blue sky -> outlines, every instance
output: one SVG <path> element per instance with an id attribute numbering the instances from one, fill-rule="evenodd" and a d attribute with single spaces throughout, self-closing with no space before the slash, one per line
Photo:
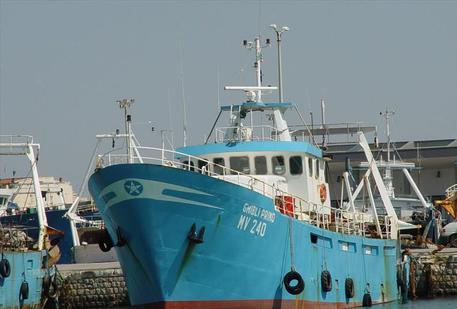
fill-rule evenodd
<path id="1" fill-rule="evenodd" d="M 395 140 L 457 138 L 457 1 L 37 1 L 16 1 L 0 0 L 0 134 L 30 134 L 41 144 L 40 171 L 42 175 L 60 176 L 79 186 L 95 143 L 95 134 L 122 128 L 121 113 L 114 101 L 121 98 L 136 98 L 132 112 L 136 129 L 145 144 L 160 144 L 159 130 L 171 128 L 175 133 L 176 147 L 182 144 L 182 95 L 187 103 L 189 143 L 200 143 L 208 132 L 217 113 L 218 97 L 221 104 L 237 103 L 244 98 L 238 93 L 222 91 L 223 85 L 255 84 L 252 70 L 253 54 L 240 46 L 243 39 L 252 39 L 258 33 L 274 42 L 274 34 L 268 26 L 272 23 L 289 26 L 291 30 L 283 35 L 284 98 L 298 105 L 308 121 L 310 112 L 320 116 L 320 98 L 326 99 L 327 121 L 333 123 L 360 121 L 384 129 L 379 113 L 388 106 L 396 112 L 392 129 Z M 276 84 L 276 47 L 264 50 L 264 80 L 266 84 Z M 9 177 L 14 167 L 4 159 L 0 159 L 0 177 Z M 274 94 L 263 99 L 273 101 L 278 97 Z M 156 132 L 151 132 L 149 121 L 155 126 Z"/>

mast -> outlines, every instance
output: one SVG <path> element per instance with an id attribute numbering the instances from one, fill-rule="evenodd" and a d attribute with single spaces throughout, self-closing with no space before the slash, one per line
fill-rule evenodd
<path id="1" fill-rule="evenodd" d="M 38 221 L 39 225 L 38 250 L 42 250 L 45 248 L 45 244 L 47 233 L 47 220 L 43 198 L 41 194 L 41 190 L 37 166 L 38 160 L 35 155 L 34 148 L 36 148 L 38 152 L 41 145 L 33 143 L 33 138 L 30 136 L 26 136 L 18 135 L 14 136 L 10 135 L 11 136 L 0 136 L 0 155 L 25 155 L 29 160 L 31 165 L 33 185 L 34 189 Z M 5 139 L 9 141 L 4 144 L 1 140 Z"/>
<path id="2" fill-rule="evenodd" d="M 277 46 L 278 66 L 278 80 L 279 98 L 279 102 L 282 103 L 283 101 L 282 77 L 282 65 L 281 46 L 281 37 L 283 32 L 288 31 L 289 31 L 289 27 L 285 26 L 284 26 L 279 29 L 277 25 L 275 24 L 271 24 L 270 27 L 275 31 L 277 38 Z"/>
<path id="3" fill-rule="evenodd" d="M 256 58 L 255 59 L 254 66 L 256 73 L 256 84 L 257 89 L 255 89 L 255 96 L 252 96 L 252 101 L 257 102 L 262 102 L 262 74 L 261 65 L 263 61 L 262 48 L 265 47 L 270 47 L 271 45 L 270 39 L 266 39 L 266 45 L 262 46 L 260 39 L 260 35 L 255 37 L 254 42 L 245 40 L 243 42 L 243 46 L 248 49 L 255 49 Z M 225 88 L 228 89 L 230 88 Z"/>
<path id="4" fill-rule="evenodd" d="M 390 110 L 389 111 L 387 107 L 386 108 L 385 112 L 381 112 L 380 115 L 381 115 L 385 118 L 386 124 L 387 149 L 387 159 L 386 163 L 385 168 L 384 182 L 387 190 L 387 192 L 390 197 L 394 197 L 393 179 L 392 175 L 391 162 L 391 146 L 390 125 L 390 121 L 395 112 Z"/>
<path id="5" fill-rule="evenodd" d="M 123 100 L 118 100 L 116 101 L 121 109 L 124 109 L 124 117 L 125 125 L 127 152 L 127 163 L 132 163 L 133 161 L 133 155 L 132 148 L 131 143 L 132 145 L 131 115 L 127 114 L 127 109 L 131 107 L 134 103 L 134 99 L 121 99 Z"/>

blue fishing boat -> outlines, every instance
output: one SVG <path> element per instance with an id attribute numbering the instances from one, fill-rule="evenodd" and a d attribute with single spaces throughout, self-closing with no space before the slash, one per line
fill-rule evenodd
<path id="1" fill-rule="evenodd" d="M 27 156 L 30 162 L 36 201 L 38 223 L 35 227 L 38 231 L 36 240 L 30 237 L 30 228 L 24 226 L 0 225 L 0 308 L 42 308 L 46 303 L 48 308 L 55 308 L 56 302 L 56 287 L 55 274 L 53 266 L 60 256 L 58 248 L 52 244 L 50 237 L 51 232 L 58 232 L 49 227 L 46 219 L 37 170 L 37 161 L 34 150 L 39 149 L 39 145 L 34 143 L 31 136 L 7 136 L 1 135 L 0 140 L 0 156 Z"/>
<path id="2" fill-rule="evenodd" d="M 125 276 L 132 305 L 158 308 L 341 308 L 397 301 L 398 221 L 376 165 L 371 163 L 369 170 L 383 198 L 387 213 L 378 217 L 375 208 L 362 213 L 353 208 L 343 209 L 331 207 L 323 153 L 319 147 L 308 141 L 293 140 L 284 116 L 287 110 L 299 110 L 291 103 L 262 101 L 262 92 L 277 88 L 261 86 L 261 68 L 262 58 L 260 36 L 243 44 L 255 51 L 256 86 L 225 87 L 227 90 L 243 90 L 247 96 L 246 102 L 222 107 L 205 144 L 185 147 L 175 150 L 140 146 L 131 128 L 132 117 L 126 113 L 126 133 L 98 135 L 99 141 L 108 140 L 113 147 L 94 157 L 95 169 L 88 182 L 89 190 L 106 224 L 107 232 L 102 244 L 105 248 L 115 247 Z M 360 133 L 360 143 L 366 153 L 368 162 L 374 162 L 364 136 Z M 217 122 L 223 112 L 228 113 L 229 126 L 218 128 Z M 114 146 L 115 139 L 123 139 L 127 149 L 120 152 Z M 120 106 L 127 110 L 131 101 L 122 101 Z M 260 114 L 260 125 L 256 125 L 254 114 Z"/>

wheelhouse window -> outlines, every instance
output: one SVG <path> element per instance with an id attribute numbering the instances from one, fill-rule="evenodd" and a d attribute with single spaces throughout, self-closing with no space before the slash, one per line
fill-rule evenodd
<path id="1" fill-rule="evenodd" d="M 285 161 L 283 156 L 273 156 L 272 158 L 272 162 L 273 174 L 278 175 L 283 175 L 285 172 Z"/>
<path id="2" fill-rule="evenodd" d="M 266 175 L 267 173 L 267 166 L 266 157 L 264 156 L 257 156 L 254 158 L 255 170 L 255 174 L 260 175 Z"/>
<path id="3" fill-rule="evenodd" d="M 207 171 L 208 169 L 207 163 L 206 161 L 198 160 L 198 167 L 199 171 L 203 171 L 203 170 Z"/>
<path id="4" fill-rule="evenodd" d="M 237 157 L 230 157 L 230 167 L 231 169 L 245 174 L 249 174 L 250 172 L 249 161 L 249 157 L 247 156 L 241 156 Z M 236 174 L 236 172 L 232 171 L 232 174 Z"/>
<path id="5" fill-rule="evenodd" d="M 213 167 L 213 171 L 215 174 L 222 175 L 224 174 L 225 161 L 224 158 L 215 158 L 214 157 L 213 162 L 215 164 Z"/>
<path id="6" fill-rule="evenodd" d="M 315 178 L 318 179 L 319 177 L 320 167 L 319 160 L 316 159 L 315 162 L 316 169 L 315 170 Z"/>
<path id="7" fill-rule="evenodd" d="M 291 175 L 299 175 L 303 173 L 302 157 L 300 156 L 293 156 L 289 158 L 290 172 Z"/>
<path id="8" fill-rule="evenodd" d="M 189 161 L 185 160 L 187 161 L 183 161 L 183 169 L 189 170 L 191 171 L 195 171 L 194 165 L 193 161 Z"/>
<path id="9" fill-rule="evenodd" d="M 313 177 L 313 159 L 311 158 L 306 159 L 308 160 L 308 167 L 309 173 L 309 177 Z"/>

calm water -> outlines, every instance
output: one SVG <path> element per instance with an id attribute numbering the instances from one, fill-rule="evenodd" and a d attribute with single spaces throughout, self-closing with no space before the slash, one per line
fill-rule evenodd
<path id="1" fill-rule="evenodd" d="M 384 308 L 387 309 L 408 309 L 415 308 L 438 309 L 451 309 L 449 308 L 457 309 L 457 296 L 451 297 L 446 297 L 431 299 L 420 299 L 415 301 L 409 300 L 407 304 L 392 303 L 381 305 L 376 305 L 371 308 L 378 309 Z M 127 309 L 131 307 L 121 307 L 117 309 Z M 197 308 L 191 308 L 194 309 L 199 309 Z"/>
<path id="2" fill-rule="evenodd" d="M 425 299 L 413 300 L 415 301 L 410 300 L 405 304 L 392 303 L 381 305 L 376 305 L 371 308 L 379 309 L 383 308 L 388 309 L 409 309 L 411 308 L 444 309 L 452 308 L 457 309 L 457 296 L 451 297 L 444 297 L 432 299 Z"/>

